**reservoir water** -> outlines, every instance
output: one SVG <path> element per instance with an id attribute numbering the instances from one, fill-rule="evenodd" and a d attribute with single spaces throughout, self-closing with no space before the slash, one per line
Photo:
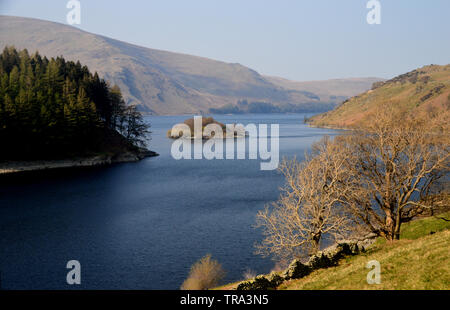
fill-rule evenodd
<path id="1" fill-rule="evenodd" d="M 121 164 L 100 168 L 59 170 L 4 177 L 0 181 L 0 282 L 3 289 L 178 289 L 188 274 L 190 266 L 208 252 L 222 264 L 227 273 L 225 282 L 240 280 L 248 267 L 258 273 L 268 273 L 275 263 L 254 254 L 254 243 L 262 239 L 261 232 L 253 227 L 256 213 L 278 197 L 284 178 L 276 171 L 260 171 L 260 160 L 174 160 L 170 153 L 172 141 L 166 137 L 167 130 L 177 123 L 184 121 L 189 116 L 151 116 L 146 119 L 152 124 L 152 138 L 150 148 L 161 155 L 134 163 Z M 280 156 L 301 159 L 314 142 L 326 135 L 336 135 L 335 130 L 311 128 L 303 124 L 305 114 L 251 114 L 247 115 L 215 115 L 215 119 L 224 123 L 280 124 Z M 66 263 L 72 259 L 81 262 L 81 285 L 74 287 L 66 284 Z"/>

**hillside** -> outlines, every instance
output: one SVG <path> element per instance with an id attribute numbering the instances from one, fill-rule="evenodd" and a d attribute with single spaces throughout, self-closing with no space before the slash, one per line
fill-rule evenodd
<path id="1" fill-rule="evenodd" d="M 450 213 L 447 212 L 439 215 L 423 218 L 402 225 L 401 237 L 399 241 L 387 243 L 384 239 L 380 238 L 364 252 L 354 256 L 349 256 L 340 260 L 337 266 L 316 270 L 302 278 L 285 281 L 276 289 L 281 290 L 338 290 L 343 289 L 347 290 L 380 289 L 390 290 L 433 289 L 450 289 L 450 255 L 450 224 L 449 219 Z M 366 280 L 367 274 L 370 270 L 365 267 L 370 260 L 379 260 L 381 267 L 381 284 L 369 285 Z M 237 282 L 219 287 L 220 290 L 233 290 L 242 282 Z"/>
<path id="2" fill-rule="evenodd" d="M 333 102 L 338 101 L 339 103 L 352 96 L 366 91 L 370 89 L 374 83 L 382 81 L 380 78 L 358 78 L 334 79 L 319 81 L 306 81 L 302 82 L 294 81 L 278 77 L 266 76 L 265 77 L 268 81 L 285 89 L 299 91 L 308 92 L 320 97 L 321 100 Z"/>
<path id="3" fill-rule="evenodd" d="M 426 119 L 433 115 L 437 115 L 450 110 L 450 65 L 443 66 L 433 65 L 429 65 L 394 78 L 385 82 L 375 83 L 372 89 L 348 100 L 343 103 L 334 110 L 315 116 L 309 120 L 310 124 L 316 126 L 325 126 L 343 128 L 349 128 L 357 126 L 364 126 L 377 111 L 387 106 L 391 106 L 394 111 L 400 111 L 413 116 L 417 118 Z"/>
<path id="4" fill-rule="evenodd" d="M 50 57 L 63 56 L 69 60 L 79 61 L 87 66 L 93 71 L 97 71 L 101 77 L 119 86 L 127 103 L 139 105 L 141 111 L 156 114 L 182 114 L 203 112 L 208 113 L 210 109 L 236 105 L 238 100 L 246 99 L 250 102 L 267 103 L 277 107 L 287 107 L 294 111 L 325 111 L 332 108 L 343 99 L 369 89 L 374 79 L 361 79 L 362 83 L 355 85 L 355 80 L 342 80 L 338 90 L 320 83 L 318 94 L 314 93 L 316 82 L 311 82 L 303 89 L 298 84 L 294 87 L 285 83 L 275 82 L 273 78 L 266 78 L 255 71 L 239 64 L 232 64 L 199 57 L 141 47 L 102 36 L 89 33 L 67 25 L 35 19 L 6 16 L 0 16 L 0 49 L 12 44 L 19 49 L 27 48 L 33 54 L 37 49 L 41 54 Z"/>
<path id="5" fill-rule="evenodd" d="M 450 289 L 450 222 L 442 220 L 441 217 L 449 218 L 450 212 L 438 217 L 432 217 L 415 221 L 405 224 L 402 228 L 402 239 L 394 243 L 378 242 L 364 254 L 344 259 L 338 266 L 316 271 L 304 278 L 287 282 L 281 285 L 279 289 L 297 290 L 302 289 L 364 289 L 413 290 Z M 381 267 L 381 284 L 369 285 L 366 280 L 366 276 L 369 270 L 364 267 L 370 260 L 379 260 Z"/>

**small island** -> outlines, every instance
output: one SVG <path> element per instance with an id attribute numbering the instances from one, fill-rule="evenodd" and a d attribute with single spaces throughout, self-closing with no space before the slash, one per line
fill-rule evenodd
<path id="1" fill-rule="evenodd" d="M 215 125 L 220 127 L 222 131 L 222 138 L 242 138 L 246 137 L 246 133 L 244 127 L 234 124 L 235 125 L 231 133 L 227 131 L 227 126 L 224 124 L 215 120 L 213 117 L 199 117 L 201 120 L 201 140 L 208 140 L 213 138 L 217 138 L 215 131 L 204 130 L 210 125 Z M 167 136 L 172 139 L 185 138 L 195 139 L 196 129 L 200 132 L 200 128 L 195 128 L 196 123 L 195 118 L 191 118 L 186 120 L 181 124 L 177 124 L 167 131 Z M 189 129 L 191 135 L 183 135 L 183 132 L 187 129 Z"/>

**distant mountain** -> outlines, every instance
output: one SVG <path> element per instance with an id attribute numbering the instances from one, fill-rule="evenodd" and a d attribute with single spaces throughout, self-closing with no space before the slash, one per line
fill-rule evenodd
<path id="1" fill-rule="evenodd" d="M 0 49 L 10 44 L 19 49 L 27 48 L 31 54 L 36 51 L 48 57 L 63 56 L 69 60 L 79 61 L 113 84 L 118 84 L 128 104 L 138 104 L 142 111 L 157 114 L 173 114 L 206 113 L 213 111 L 225 111 L 230 107 L 235 107 L 240 99 L 252 104 L 250 111 L 268 112 L 283 111 L 327 111 L 344 99 L 370 88 L 371 84 L 381 79 L 355 79 L 331 81 L 298 83 L 280 79 L 265 77 L 253 70 L 239 64 L 232 64 L 194 56 L 146 48 L 86 32 L 67 25 L 35 19 L 6 16 L 0 16 Z"/>
<path id="2" fill-rule="evenodd" d="M 265 79 L 272 83 L 285 89 L 298 91 L 301 92 L 308 92 L 314 94 L 319 97 L 321 101 L 327 101 L 331 102 L 342 101 L 348 98 L 366 91 L 370 89 L 374 83 L 383 81 L 383 79 L 373 77 L 371 78 L 356 78 L 334 79 L 319 81 L 309 81 L 301 82 L 293 81 L 278 77 L 265 76 Z"/>
<path id="3" fill-rule="evenodd" d="M 399 76 L 387 81 L 375 83 L 372 89 L 357 96 L 350 98 L 335 109 L 331 111 L 315 116 L 309 120 L 310 124 L 317 126 L 325 126 L 343 128 L 349 128 L 357 126 L 363 126 L 371 121 L 372 116 L 385 107 L 388 106 L 392 107 L 394 111 L 402 112 L 405 116 L 410 115 L 418 119 L 427 119 L 450 112 L 450 64 L 444 66 L 432 65 L 426 66 Z"/>

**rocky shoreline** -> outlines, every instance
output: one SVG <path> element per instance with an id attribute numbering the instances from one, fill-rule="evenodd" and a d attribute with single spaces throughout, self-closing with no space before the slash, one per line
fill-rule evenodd
<path id="1" fill-rule="evenodd" d="M 38 171 L 52 169 L 83 167 L 92 167 L 109 165 L 119 163 L 136 162 L 148 157 L 160 156 L 155 152 L 142 148 L 135 152 L 129 151 L 118 154 L 110 155 L 105 154 L 96 156 L 75 158 L 71 159 L 51 160 L 21 161 L 12 161 L 0 162 L 0 175 L 12 174 L 25 172 Z"/>

